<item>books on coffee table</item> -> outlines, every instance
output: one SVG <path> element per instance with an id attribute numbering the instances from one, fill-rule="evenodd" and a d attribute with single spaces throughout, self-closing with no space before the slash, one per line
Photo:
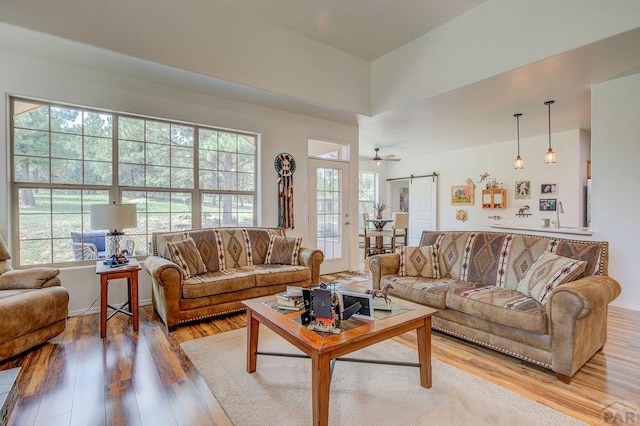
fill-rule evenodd
<path id="1" fill-rule="evenodd" d="M 276 294 L 276 298 L 277 308 L 285 310 L 292 310 L 297 311 L 304 308 L 304 304 L 303 295 L 298 295 L 294 292 L 293 294 L 288 291 L 286 291 Z"/>
<path id="2" fill-rule="evenodd" d="M 285 310 L 290 311 L 298 311 L 303 309 L 304 307 L 304 303 L 302 303 L 294 306 L 290 306 L 278 304 L 276 306 L 277 309 Z"/>
<path id="3" fill-rule="evenodd" d="M 304 303 L 297 304 L 292 306 L 282 305 L 276 300 L 271 300 L 269 301 L 265 301 L 264 303 L 274 309 L 278 311 L 299 311 L 303 309 L 304 309 Z"/>
<path id="4" fill-rule="evenodd" d="M 295 306 L 303 302 L 303 295 L 293 295 L 286 292 L 282 292 L 277 294 L 276 295 L 276 299 L 279 305 L 288 306 Z"/>

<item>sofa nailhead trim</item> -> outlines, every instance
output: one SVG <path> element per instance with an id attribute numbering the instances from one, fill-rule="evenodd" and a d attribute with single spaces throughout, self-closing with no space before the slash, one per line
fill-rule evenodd
<path id="1" fill-rule="evenodd" d="M 497 346 L 484 342 L 475 339 L 437 326 L 432 326 L 433 329 L 471 342 L 497 351 L 528 362 L 534 364 L 541 366 L 548 369 L 553 370 L 551 365 L 535 360 L 531 359 L 520 354 L 509 351 Z"/>
<path id="2" fill-rule="evenodd" d="M 236 309 L 235 309 L 219 312 L 212 314 L 186 319 L 181 320 L 177 323 L 180 324 L 189 323 L 197 321 L 216 317 L 229 314 L 234 314 L 246 311 L 246 308 L 238 308 Z"/>

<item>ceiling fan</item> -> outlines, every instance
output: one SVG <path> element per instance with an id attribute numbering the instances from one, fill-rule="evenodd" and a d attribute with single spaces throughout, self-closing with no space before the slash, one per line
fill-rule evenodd
<path id="1" fill-rule="evenodd" d="M 375 154 L 373 158 L 372 159 L 372 164 L 378 166 L 380 165 L 382 161 L 400 161 L 401 159 L 392 154 L 381 156 L 379 154 L 379 148 L 375 148 Z"/>

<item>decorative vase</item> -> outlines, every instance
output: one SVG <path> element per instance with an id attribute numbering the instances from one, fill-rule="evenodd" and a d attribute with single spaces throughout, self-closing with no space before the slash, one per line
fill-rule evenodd
<path id="1" fill-rule="evenodd" d="M 380 220 L 381 218 L 382 220 L 382 212 L 378 212 L 376 215 L 376 219 Z"/>

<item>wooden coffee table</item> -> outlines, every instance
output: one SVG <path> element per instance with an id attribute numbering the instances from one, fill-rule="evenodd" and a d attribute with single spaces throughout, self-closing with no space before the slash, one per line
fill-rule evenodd
<path id="1" fill-rule="evenodd" d="M 347 354 L 412 330 L 417 331 L 418 354 L 420 383 L 422 387 L 430 388 L 432 384 L 431 349 L 431 316 L 438 312 L 433 309 L 406 301 L 393 298 L 393 302 L 405 307 L 409 310 L 384 319 L 377 319 L 370 323 L 366 323 L 338 334 L 320 334 L 309 330 L 295 319 L 302 313 L 281 314 L 265 303 L 274 300 L 273 296 L 242 301 L 247 310 L 247 370 L 250 374 L 256 371 L 259 334 L 259 325 L 263 324 L 306 354 L 312 361 L 312 400 L 314 425 L 328 425 L 329 396 L 331 375 L 331 361 Z"/>

